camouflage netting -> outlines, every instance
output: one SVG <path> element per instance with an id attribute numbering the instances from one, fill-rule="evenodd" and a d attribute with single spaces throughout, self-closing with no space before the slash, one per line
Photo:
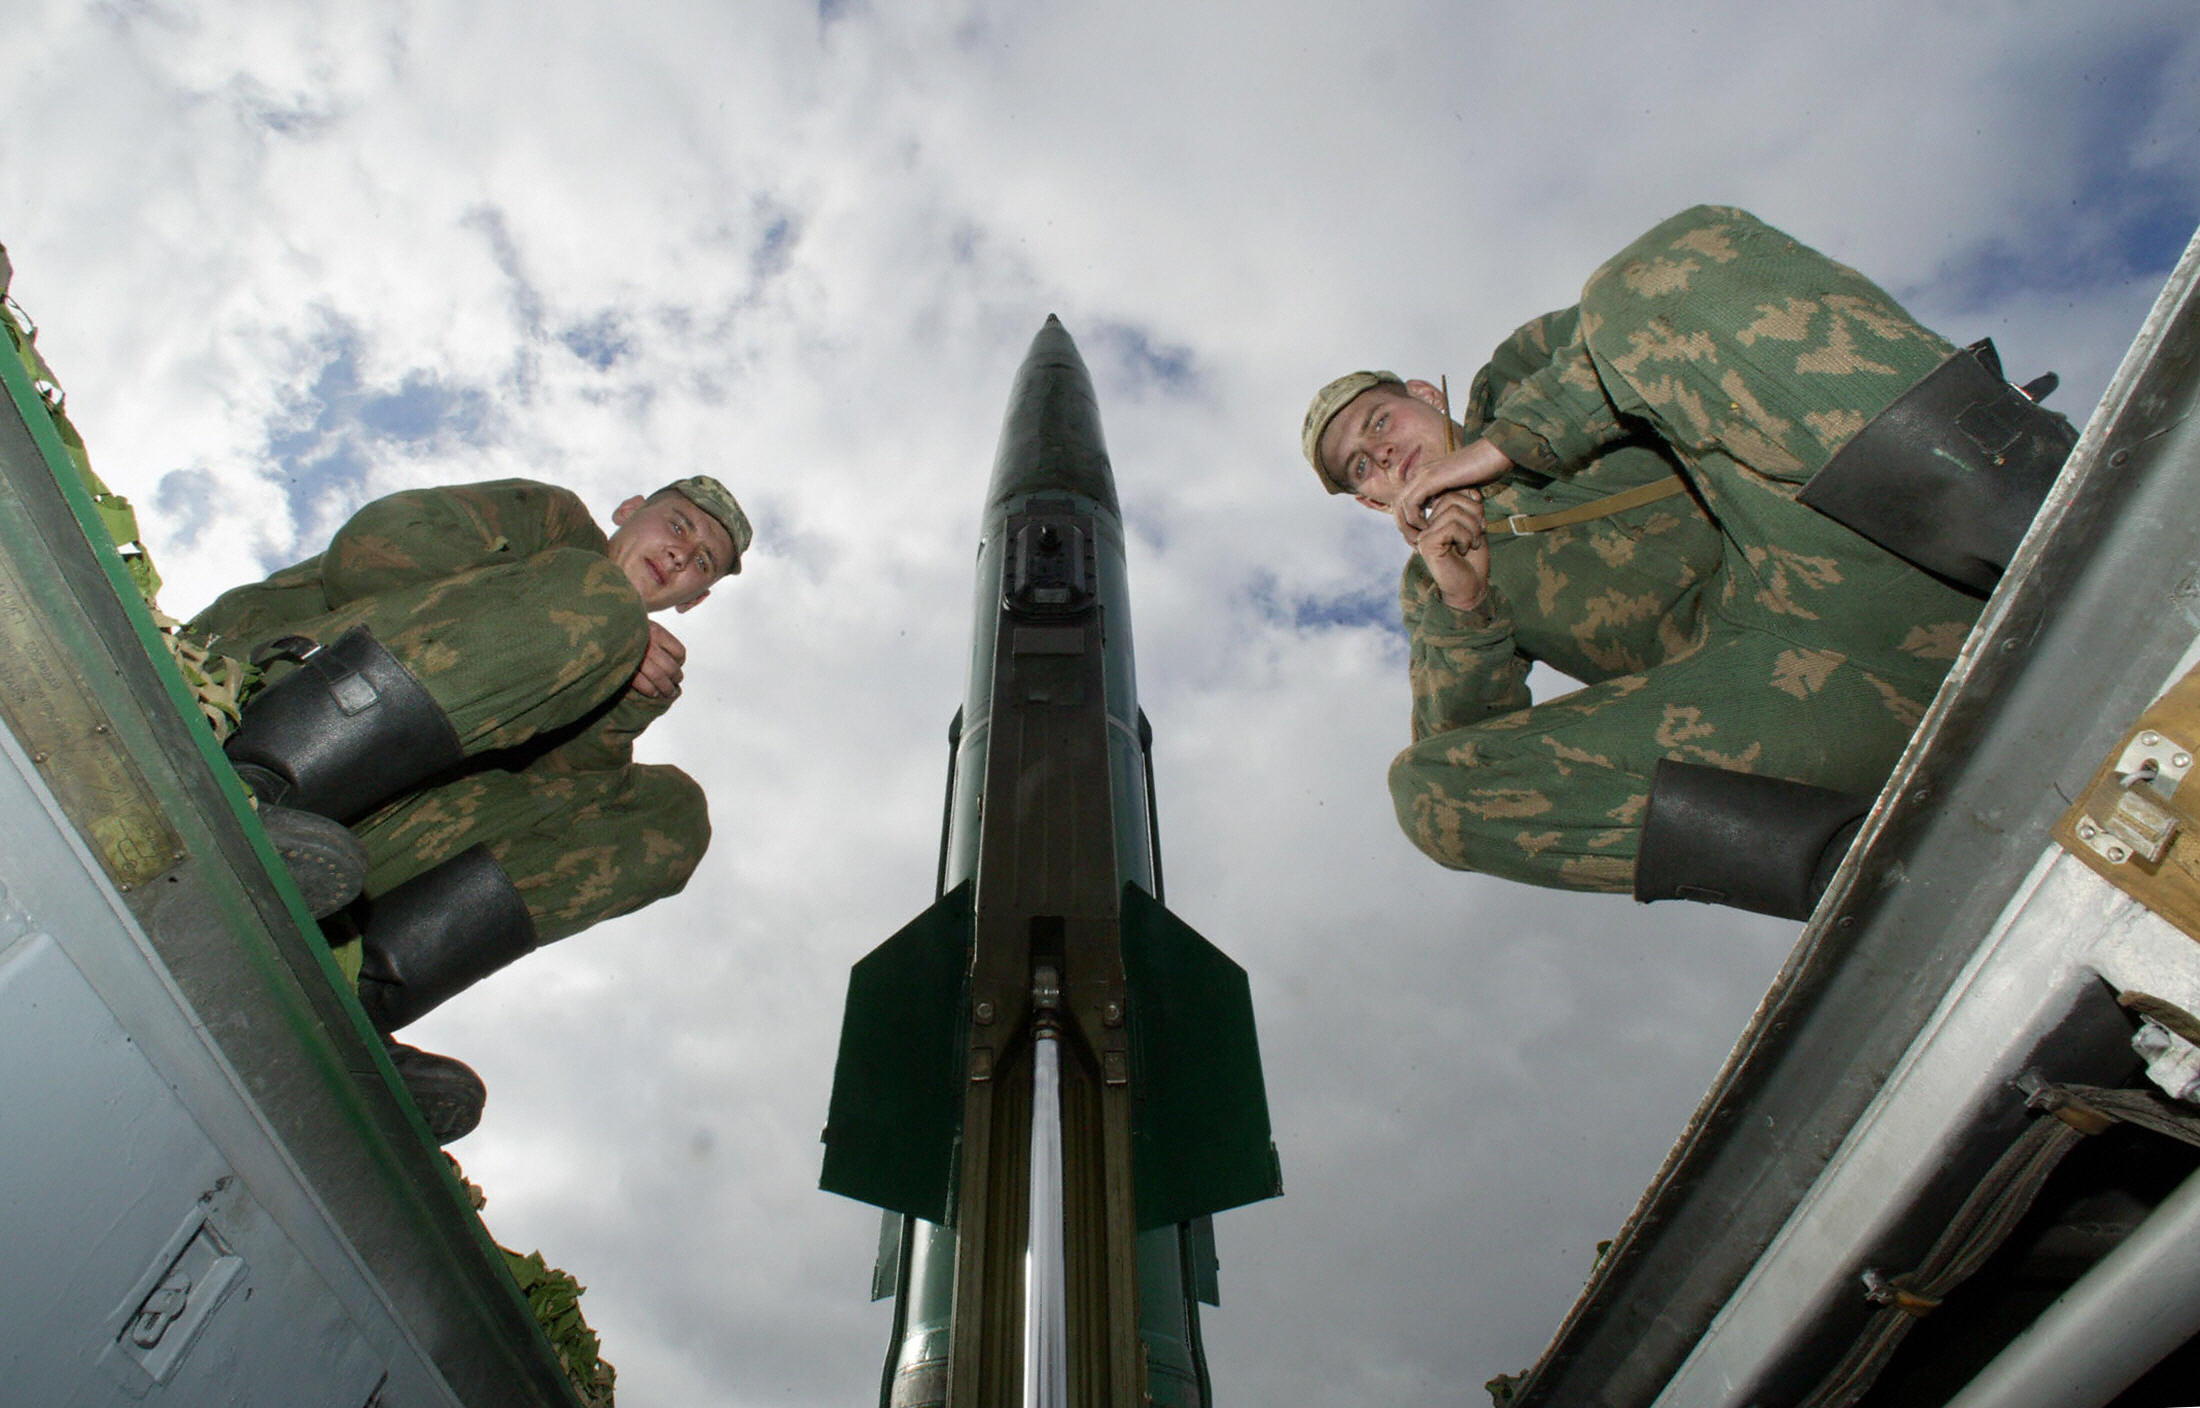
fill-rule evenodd
<path id="1" fill-rule="evenodd" d="M 615 1367 L 600 1357 L 599 1338 L 587 1325 L 577 1302 L 586 1289 L 569 1273 L 547 1265 L 539 1250 L 524 1255 L 498 1245 L 508 1267 L 544 1331 L 583 1408 L 614 1408 Z M 485 1207 L 486 1194 L 466 1177 L 455 1158 L 446 1151 L 445 1155 L 466 1191 L 469 1201 L 477 1213 Z"/>
<path id="2" fill-rule="evenodd" d="M 584 1408 L 613 1408 L 615 1368 L 600 1357 L 598 1337 L 584 1321 L 577 1301 L 585 1289 L 566 1271 L 547 1266 L 539 1251 L 522 1255 L 500 1247 Z"/>
<path id="3" fill-rule="evenodd" d="M 0 327 L 4 327 L 13 351 L 30 376 L 69 459 L 97 511 L 98 517 L 130 578 L 144 600 L 183 677 L 217 739 L 226 738 L 236 725 L 241 700 L 258 671 L 235 661 L 212 656 L 182 637 L 180 622 L 160 611 L 156 599 L 161 580 L 142 541 L 134 510 L 126 498 L 110 491 L 93 470 L 83 443 L 64 411 L 64 393 L 36 346 L 36 325 L 8 293 L 11 271 L 4 247 L 0 247 Z"/>

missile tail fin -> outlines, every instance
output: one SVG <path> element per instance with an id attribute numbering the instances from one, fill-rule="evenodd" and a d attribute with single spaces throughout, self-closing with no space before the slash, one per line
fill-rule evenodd
<path id="1" fill-rule="evenodd" d="M 1193 1221 L 1230 1208 L 1281 1195 L 1280 1166 L 1273 1143 L 1248 981 L 1242 968 L 1136 885 L 1125 885 L 1121 914 L 1122 952 L 1129 1005 L 1133 1074 L 1132 1148 L 1138 1225 L 1141 1230 Z"/>
<path id="2" fill-rule="evenodd" d="M 820 1186 L 827 1191 L 936 1223 L 949 1223 L 956 1155 L 962 1117 L 967 974 L 974 927 L 972 883 L 964 882 L 856 964 L 851 972 L 829 1111 Z"/>

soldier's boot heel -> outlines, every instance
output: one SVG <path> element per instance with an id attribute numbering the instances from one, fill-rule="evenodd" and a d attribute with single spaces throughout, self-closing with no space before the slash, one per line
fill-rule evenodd
<path id="1" fill-rule="evenodd" d="M 1861 535 L 1946 580 L 1984 595 L 1995 587 L 2078 437 L 2067 418 L 2036 403 L 2055 385 L 2052 374 L 2021 390 L 2007 382 L 1990 339 L 1953 354 L 1869 422 L 1805 485 L 1798 499 Z"/>
<path id="2" fill-rule="evenodd" d="M 1667 759 L 1656 766 L 1636 861 L 1634 896 L 1639 902 L 1687 898 L 1786 918 L 1807 919 L 1831 881 L 1869 809 L 1872 797 Z"/>
<path id="3" fill-rule="evenodd" d="M 387 801 L 460 762 L 464 751 L 448 717 L 417 679 L 362 626 L 324 647 L 302 637 L 283 637 L 255 651 L 256 664 L 283 657 L 297 662 L 297 670 L 256 695 L 245 706 L 238 729 L 225 744 L 225 753 L 259 803 L 260 821 L 317 919 L 355 899 L 364 880 L 367 857 L 347 827 Z"/>
<path id="4" fill-rule="evenodd" d="M 438 1145 L 449 1144 L 478 1128 L 485 1104 L 486 1088 L 480 1076 L 468 1064 L 451 1057 L 426 1051 L 384 1037 L 385 1049 L 395 1070 Z"/>
<path id="5" fill-rule="evenodd" d="M 485 845 L 477 845 L 374 899 L 365 916 L 358 997 L 372 1023 L 385 1037 L 536 948 L 537 931 L 523 899 Z M 457 1138 L 477 1125 L 486 1089 L 476 1074 L 456 1060 L 392 1043 L 393 1062 L 442 1143 Z M 399 1049 L 413 1054 L 399 1062 Z"/>
<path id="6" fill-rule="evenodd" d="M 324 816 L 262 801 L 256 813 L 270 844 L 285 867 L 313 919 L 320 920 L 337 913 L 357 898 L 363 887 L 369 861 L 364 846 L 349 828 Z"/>

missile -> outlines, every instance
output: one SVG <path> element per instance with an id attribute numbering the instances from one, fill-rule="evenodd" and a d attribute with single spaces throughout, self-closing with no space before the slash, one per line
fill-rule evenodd
<path id="1" fill-rule="evenodd" d="M 894 1326 L 881 1383 L 880 1408 L 1204 1407 L 1211 1399 L 1199 1332 L 1199 1303 L 1217 1304 L 1211 1216 L 1282 1192 L 1245 971 L 1164 908 L 1147 722 L 1137 703 L 1122 520 L 1090 378 L 1071 337 L 1052 315 L 1034 338 L 1011 392 L 983 512 L 968 689 L 953 724 L 936 902 L 852 969 L 827 1122 L 821 1187 L 886 1209 L 873 1296 L 895 1298 Z"/>

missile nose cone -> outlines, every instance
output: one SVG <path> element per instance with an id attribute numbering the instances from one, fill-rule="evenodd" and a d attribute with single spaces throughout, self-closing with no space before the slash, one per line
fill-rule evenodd
<path id="1" fill-rule="evenodd" d="M 1013 501 L 1037 494 L 1070 494 L 1089 499 L 1112 516 L 1121 517 L 1090 376 L 1073 340 L 1056 315 L 1050 314 L 1033 339 L 1017 377 L 1005 415 L 987 501 L 987 519 L 1005 512 Z"/>

